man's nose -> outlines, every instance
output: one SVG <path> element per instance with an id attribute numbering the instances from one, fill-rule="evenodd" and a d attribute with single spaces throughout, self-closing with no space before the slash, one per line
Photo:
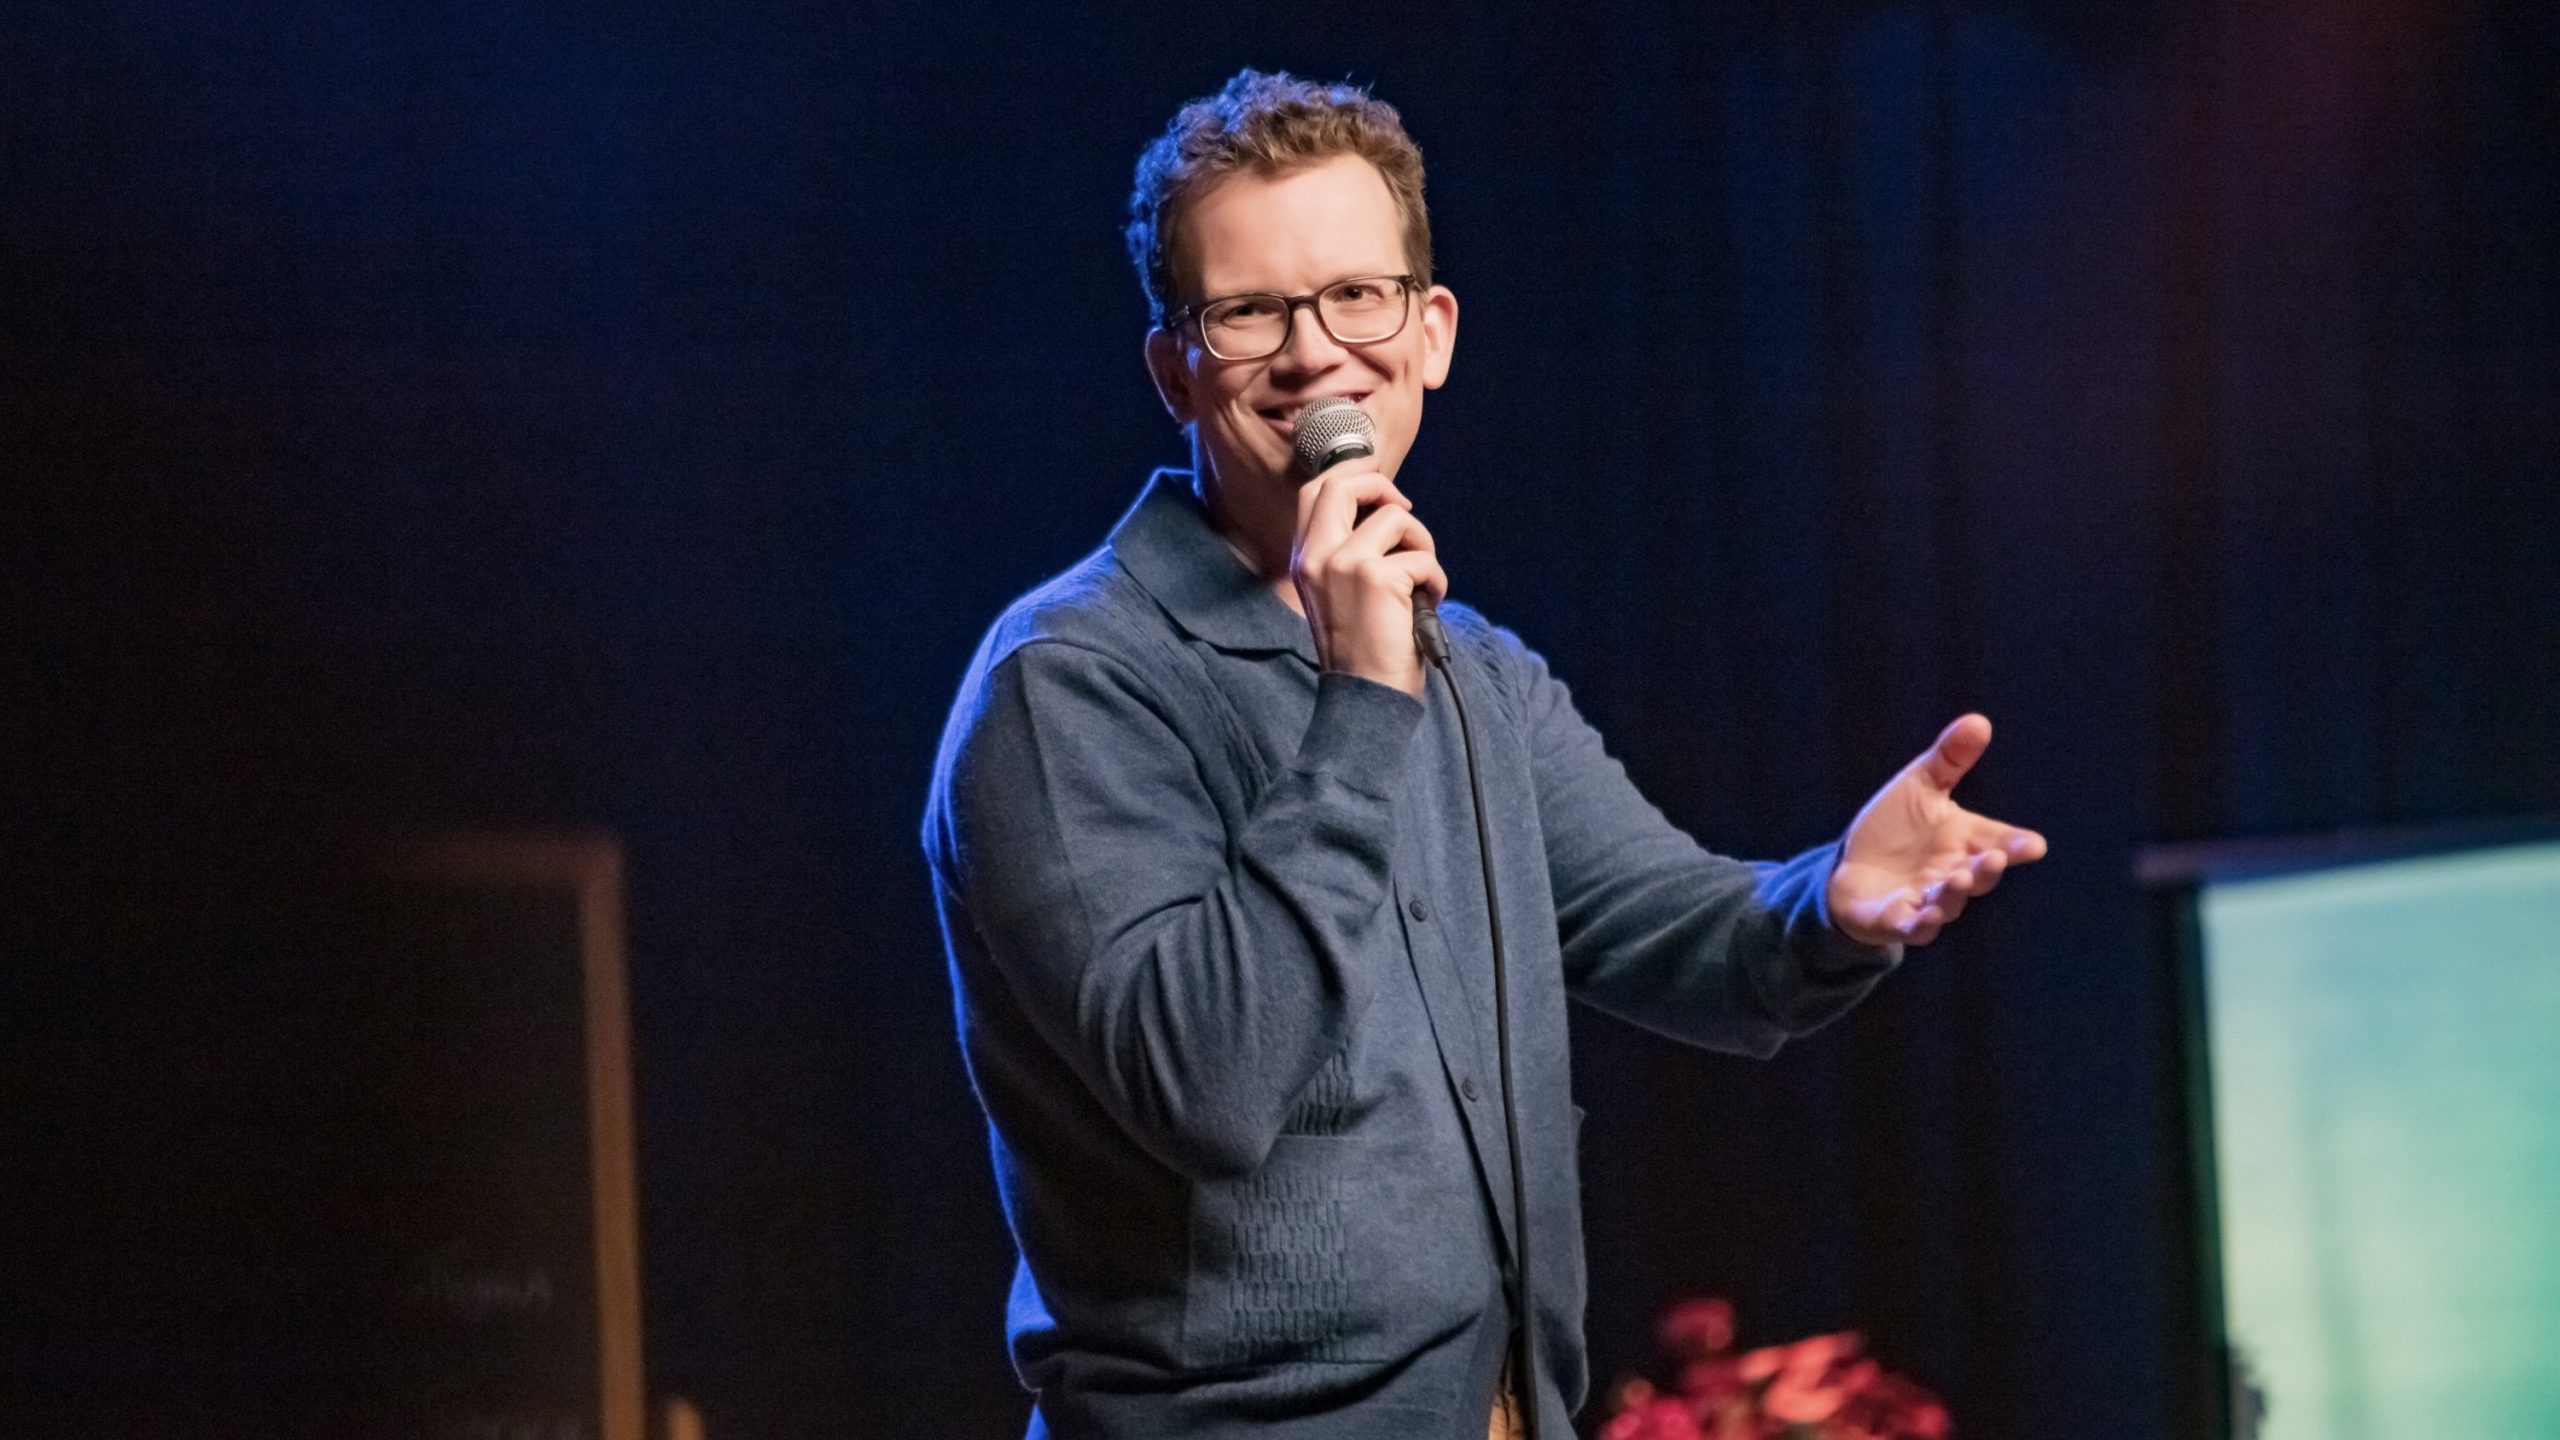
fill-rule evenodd
<path id="1" fill-rule="evenodd" d="M 1291 308 L 1291 323 L 1285 344 L 1275 359 L 1293 369 L 1304 370 L 1320 369 L 1340 361 L 1344 356 L 1344 348 L 1333 339 L 1322 323 L 1314 300 L 1297 301 Z"/>

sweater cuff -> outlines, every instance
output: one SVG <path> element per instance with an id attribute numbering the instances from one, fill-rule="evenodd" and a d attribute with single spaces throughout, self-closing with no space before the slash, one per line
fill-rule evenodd
<path id="1" fill-rule="evenodd" d="M 1316 705 L 1293 765 L 1298 770 L 1325 774 L 1374 797 L 1391 800 L 1397 795 L 1404 756 L 1425 709 L 1422 701 L 1397 689 L 1346 672 L 1326 671 L 1319 676 Z"/>

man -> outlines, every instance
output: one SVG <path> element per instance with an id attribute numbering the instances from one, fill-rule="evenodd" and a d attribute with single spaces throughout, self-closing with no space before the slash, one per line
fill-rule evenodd
<path id="1" fill-rule="evenodd" d="M 1155 318 L 1144 357 L 1166 406 L 1193 442 L 1192 472 L 1159 472 L 1103 549 L 1007 609 L 972 662 L 943 742 L 925 825 L 972 1079 L 990 1120 L 998 1183 L 1021 1254 L 1007 1320 L 1038 1436 L 1464 1437 L 1511 1430 L 1532 1403 L 1545 1440 L 1564 1440 L 1586 1389 L 1580 1218 L 1564 1004 L 1569 996 L 1694 1043 L 1762 1055 L 1841 1012 L 2044 841 L 1956 807 L 1947 792 L 1988 743 L 1988 721 L 1964 716 L 1860 813 L 1841 844 L 1761 867 L 1709 855 L 1644 802 L 1536 654 L 1462 605 L 1440 607 L 1457 650 L 1446 676 L 1428 672 L 1414 647 L 1414 598 L 1448 592 L 1432 539 L 1394 478 L 1455 349 L 1457 298 L 1432 282 L 1420 158 L 1393 111 L 1360 91 L 1247 72 L 1181 113 L 1140 162 L 1130 241 Z M 1506 1274 L 1517 1242 L 1485 888 L 1451 682 L 1473 720 L 1507 961 L 1510 1060 L 1534 1314 L 1513 1317 Z M 1322 396 L 1349 397 L 1375 423 L 1377 452 L 1307 480 L 1292 467 L 1293 416 Z M 1523 1322 L 1537 1393 L 1519 1394 L 1513 1329 Z"/>

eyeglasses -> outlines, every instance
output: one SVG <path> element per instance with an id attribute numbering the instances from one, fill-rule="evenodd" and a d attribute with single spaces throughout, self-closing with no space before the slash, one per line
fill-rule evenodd
<path id="1" fill-rule="evenodd" d="M 1195 322 L 1204 346 L 1217 358 L 1230 361 L 1261 359 L 1278 352 L 1288 344 L 1297 308 L 1311 307 L 1325 333 L 1339 345 L 1380 343 L 1400 333 L 1410 314 L 1409 298 L 1419 283 L 1413 275 L 1390 275 L 1347 278 L 1310 295 L 1288 296 L 1275 293 L 1237 294 L 1182 307 L 1166 318 L 1164 329 L 1175 330 L 1187 319 Z"/>

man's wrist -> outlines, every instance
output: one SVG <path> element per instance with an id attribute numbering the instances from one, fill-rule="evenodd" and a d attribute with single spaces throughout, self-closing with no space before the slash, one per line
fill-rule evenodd
<path id="1" fill-rule="evenodd" d="M 1804 954 L 1808 967 L 1818 974 L 1874 969 L 1880 962 L 1887 966 L 1898 963 L 1905 953 L 1903 944 L 1897 940 L 1870 941 L 1845 929 L 1832 897 L 1832 887 L 1845 856 L 1845 837 L 1813 853 L 1825 855 L 1820 883 L 1813 888 L 1812 915 Z"/>

